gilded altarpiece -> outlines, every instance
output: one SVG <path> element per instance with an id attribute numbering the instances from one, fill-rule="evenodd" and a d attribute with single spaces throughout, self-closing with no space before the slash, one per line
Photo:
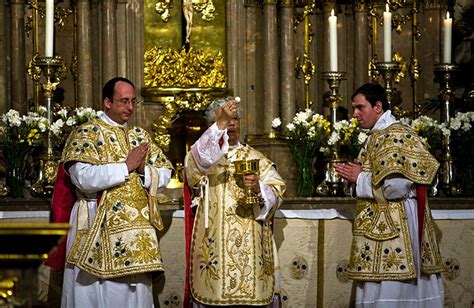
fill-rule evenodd
<path id="1" fill-rule="evenodd" d="M 225 2 L 208 0 L 158 1 L 145 0 L 144 5 L 145 42 L 144 67 L 144 88 L 142 92 L 147 108 L 147 112 L 156 108 L 160 117 L 153 120 L 151 125 L 156 137 L 155 141 L 166 150 L 168 155 L 175 165 L 182 162 L 186 151 L 199 136 L 206 125 L 202 115 L 207 106 L 214 98 L 225 95 L 229 92 L 227 88 L 225 59 L 226 51 L 226 11 Z"/>

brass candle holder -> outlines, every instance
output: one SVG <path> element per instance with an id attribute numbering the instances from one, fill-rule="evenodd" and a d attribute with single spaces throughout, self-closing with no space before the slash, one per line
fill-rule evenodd
<path id="1" fill-rule="evenodd" d="M 248 160 L 239 160 L 234 162 L 235 170 L 235 174 L 241 175 L 256 174 L 259 170 L 259 159 L 250 159 Z M 259 202 L 258 196 L 254 193 L 250 187 L 244 187 L 245 195 L 243 199 L 241 200 L 243 205 L 249 206 L 255 204 Z"/>
<path id="2" fill-rule="evenodd" d="M 337 163 L 345 162 L 347 160 L 342 159 L 339 152 L 339 147 L 336 146 L 332 148 L 331 159 L 325 164 L 324 179 L 316 188 L 316 192 L 320 195 L 324 195 L 335 196 L 344 194 L 343 190 L 344 186 L 344 179 L 335 171 L 334 166 Z M 341 81 L 346 79 L 346 72 L 334 71 L 322 73 L 322 79 L 327 80 L 330 90 L 329 98 L 328 98 L 330 107 L 331 129 L 333 129 L 335 124 L 337 121 L 337 111 L 343 98 L 339 93 L 339 89 Z"/>
<path id="3" fill-rule="evenodd" d="M 389 108 L 392 109 L 393 105 L 393 95 L 394 89 L 393 85 L 396 75 L 401 71 L 401 67 L 399 63 L 393 62 L 377 62 L 375 65 L 377 71 L 382 75 L 384 82 L 384 87 L 386 92 Z"/>
<path id="4" fill-rule="evenodd" d="M 441 112 L 441 122 L 446 124 L 449 129 L 451 114 L 451 104 L 453 103 L 455 94 L 454 95 L 453 82 L 454 76 L 459 69 L 457 65 L 448 63 L 442 63 L 435 66 L 434 72 L 440 85 L 439 92 L 439 98 L 442 105 Z M 440 170 L 441 182 L 444 192 L 449 195 L 456 195 L 460 193 L 459 187 L 455 182 L 455 170 L 453 164 L 453 158 L 451 154 L 450 144 L 451 144 L 450 136 L 443 135 L 442 145 L 443 147 L 443 153 Z"/>
<path id="5" fill-rule="evenodd" d="M 32 63 L 34 66 L 39 67 L 45 79 L 41 81 L 41 75 L 35 77 L 40 81 L 43 91 L 45 106 L 47 110 L 47 118 L 50 126 L 53 121 L 53 100 L 54 92 L 57 86 L 65 77 L 66 68 L 63 60 L 60 56 L 50 57 L 40 57 L 34 56 Z M 56 178 L 58 165 L 58 159 L 55 155 L 52 140 L 51 130 L 48 130 L 47 137 L 40 160 L 40 167 L 37 181 L 31 186 L 31 192 L 34 196 L 43 197 L 51 197 L 53 190 L 53 186 Z"/>

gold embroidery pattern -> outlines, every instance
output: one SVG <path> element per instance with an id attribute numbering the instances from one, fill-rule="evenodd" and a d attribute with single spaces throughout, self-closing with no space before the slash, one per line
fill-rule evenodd
<path id="1" fill-rule="evenodd" d="M 152 236 L 147 232 L 141 230 L 135 237 L 135 241 L 136 245 L 134 245 L 135 250 L 132 250 L 132 256 L 135 261 L 140 264 L 146 264 L 154 262 L 158 259 L 161 261 L 161 256 L 157 256 L 156 252 L 157 248 L 157 244 Z"/>
<path id="2" fill-rule="evenodd" d="M 396 247 L 394 250 L 391 246 L 390 248 L 385 248 L 383 252 L 382 259 L 382 269 L 385 271 L 396 270 L 399 268 L 403 271 L 406 267 L 407 266 L 403 264 L 406 257 L 403 253 L 402 249 L 400 247 Z"/>
<path id="3" fill-rule="evenodd" d="M 353 226 L 353 241 L 351 249 L 351 255 L 347 274 L 348 278 L 365 281 L 402 280 L 416 277 L 412 247 L 405 207 L 403 202 L 388 202 L 388 204 L 378 204 L 373 200 L 358 199 L 355 220 Z M 399 173 L 418 184 L 430 183 L 436 172 L 439 164 L 425 149 L 419 137 L 411 130 L 396 123 L 383 130 L 374 132 L 366 148 L 360 152 L 359 159 L 362 163 L 362 170 L 372 172 L 372 183 L 374 187 L 378 186 L 387 175 Z M 442 262 L 434 235 L 434 230 L 432 218 L 428 205 L 426 203 L 423 244 L 420 248 L 422 264 L 421 269 L 423 273 L 438 273 L 442 271 Z"/>
<path id="4" fill-rule="evenodd" d="M 163 270 L 162 260 L 155 229 L 151 225 L 148 218 L 148 201 L 146 192 L 143 188 L 138 174 L 134 172 L 129 174 L 128 180 L 123 184 L 104 191 L 92 227 L 82 235 L 78 236 L 68 257 L 68 261 L 73 261 L 80 268 L 98 277 L 107 279 L 146 272 Z M 130 149 L 145 141 L 149 144 L 150 150 L 147 159 L 148 164 L 157 167 L 171 168 L 171 164 L 164 155 L 160 148 L 155 145 L 146 131 L 138 127 L 129 127 L 125 128 L 109 125 L 100 120 L 94 120 L 81 126 L 69 136 L 66 146 L 63 152 L 63 162 L 76 161 L 94 164 L 102 164 L 124 162 Z"/>
<path id="5" fill-rule="evenodd" d="M 214 294 L 215 290 L 210 280 L 216 280 L 220 279 L 218 263 L 219 256 L 216 252 L 215 247 L 214 232 L 210 235 L 208 237 L 203 239 L 204 241 L 200 247 L 201 249 L 201 254 L 197 256 L 200 260 L 200 265 L 199 267 L 202 273 L 205 277 L 204 279 L 206 287 L 210 288 Z"/>
<path id="6" fill-rule="evenodd" d="M 391 174 L 399 173 L 416 183 L 421 184 L 430 184 L 435 177 L 439 164 L 435 158 L 426 149 L 422 141 L 414 131 L 400 124 L 396 123 L 384 129 L 373 133 L 369 142 L 368 147 L 371 151 L 369 159 L 371 166 L 373 186 L 378 186 L 385 177 Z"/>
<path id="7" fill-rule="evenodd" d="M 240 181 L 241 176 L 234 176 L 234 168 L 232 161 L 237 159 L 236 152 L 231 152 L 208 171 L 211 203 L 209 210 L 209 229 L 204 229 L 203 207 L 199 204 L 196 211 L 191 249 L 191 275 L 190 279 L 191 291 L 194 298 L 201 303 L 211 305 L 264 305 L 269 303 L 273 296 L 274 281 L 273 274 L 273 253 L 271 229 L 268 224 L 256 221 L 252 209 L 242 207 L 239 203 L 244 194 Z M 260 175 L 263 180 L 273 164 L 267 158 L 247 146 L 238 149 L 239 153 L 248 153 L 249 159 L 260 158 Z M 190 183 L 197 183 L 202 173 L 195 163 L 194 159 L 189 155 L 186 162 L 186 174 Z M 274 182 L 277 188 L 284 183 L 275 177 Z"/>

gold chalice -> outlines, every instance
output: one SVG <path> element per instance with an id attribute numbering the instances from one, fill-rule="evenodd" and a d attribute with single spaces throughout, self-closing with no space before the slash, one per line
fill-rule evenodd
<path id="1" fill-rule="evenodd" d="M 253 159 L 249 160 L 239 160 L 234 162 L 235 169 L 235 173 L 239 175 L 245 175 L 257 173 L 259 170 L 259 159 Z M 251 205 L 259 202 L 258 196 L 252 191 L 251 187 L 245 187 L 245 196 L 242 201 L 246 205 Z"/>

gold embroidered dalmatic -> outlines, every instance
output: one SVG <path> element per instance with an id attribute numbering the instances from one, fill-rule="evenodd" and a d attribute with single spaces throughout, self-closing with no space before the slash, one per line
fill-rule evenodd
<path id="1" fill-rule="evenodd" d="M 202 198 L 197 207 L 192 237 L 190 263 L 190 287 L 193 298 L 203 304 L 216 305 L 264 305 L 271 302 L 274 292 L 274 270 L 273 237 L 270 223 L 277 206 L 275 206 L 267 216 L 265 222 L 256 221 L 252 208 L 246 208 L 238 203 L 244 196 L 241 175 L 236 175 L 233 162 L 244 157 L 248 159 L 259 159 L 259 176 L 261 181 L 270 186 L 278 197 L 281 197 L 285 189 L 284 182 L 269 160 L 260 153 L 249 146 L 244 146 L 230 152 L 216 163 L 208 172 L 209 184 L 209 227 L 206 231 L 204 224 L 204 207 Z M 186 159 L 186 174 L 191 187 L 195 186 L 200 180 L 203 175 L 190 152 Z"/>
<path id="2" fill-rule="evenodd" d="M 400 280 L 415 278 L 416 274 L 415 263 L 412 248 L 412 239 L 410 235 L 405 207 L 402 200 L 392 201 L 385 200 L 381 187 L 385 178 L 389 175 L 400 174 L 417 184 L 429 185 L 435 177 L 439 164 L 436 160 L 425 148 L 419 136 L 412 130 L 396 122 L 383 130 L 373 132 L 366 149 L 362 150 L 359 156 L 364 171 L 372 173 L 372 186 L 375 199 L 358 199 L 356 210 L 356 216 L 353 226 L 353 240 L 348 275 L 351 279 L 367 281 Z M 435 236 L 432 216 L 429 207 L 426 201 L 422 243 L 420 248 L 421 272 L 429 274 L 443 272 L 443 266 Z"/>
<path id="3" fill-rule="evenodd" d="M 140 178 L 136 172 L 131 172 L 125 183 L 103 191 L 94 221 L 90 230 L 87 223 L 88 217 L 87 206 L 79 207 L 77 235 L 70 252 L 67 257 L 67 262 L 72 264 L 97 277 L 107 279 L 139 273 L 163 270 L 162 262 L 155 228 L 151 225 L 149 217 L 149 198 L 146 191 L 142 186 Z M 63 154 L 64 163 L 77 161 L 97 165 L 125 162 L 130 150 L 143 142 L 147 142 L 150 149 L 147 158 L 148 166 L 172 168 L 171 164 L 162 152 L 154 143 L 146 131 L 138 127 L 125 127 L 109 125 L 101 120 L 93 120 L 81 126 L 69 136 Z M 161 218 L 152 220 L 155 224 L 160 229 Z M 152 183 L 157 180 L 157 173 L 152 173 Z"/>

